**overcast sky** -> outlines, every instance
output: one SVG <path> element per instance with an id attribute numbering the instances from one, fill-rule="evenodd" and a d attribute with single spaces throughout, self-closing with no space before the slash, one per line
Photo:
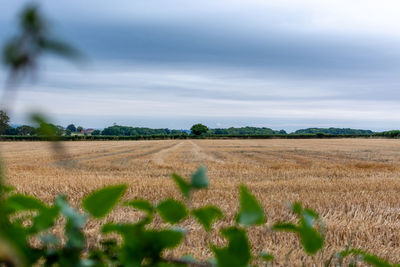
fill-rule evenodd
<path id="1" fill-rule="evenodd" d="M 276 0 L 121 0 L 105 1 L 50 0 L 38 2 L 47 16 L 53 23 L 53 33 L 79 48 L 86 58 L 85 63 L 77 65 L 51 58 L 46 59 L 41 67 L 37 81 L 23 86 L 19 92 L 12 118 L 12 123 L 25 123 L 28 111 L 41 110 L 52 115 L 53 120 L 64 126 L 72 122 L 85 127 L 101 128 L 115 123 L 124 125 L 163 128 L 189 128 L 193 123 L 201 122 L 213 128 L 236 126 L 262 126 L 290 131 L 310 127 L 345 127 L 383 130 L 400 128 L 400 7 L 399 1 L 339 0 L 330 1 L 298 0 L 294 1 Z M 25 1 L 0 1 L 0 43 L 15 33 L 16 16 Z M 6 74 L 3 67 L 0 73 L 0 82 L 4 82 Z"/>

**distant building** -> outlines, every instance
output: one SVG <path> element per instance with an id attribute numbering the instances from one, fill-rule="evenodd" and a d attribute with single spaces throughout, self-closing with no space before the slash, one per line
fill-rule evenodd
<path id="1" fill-rule="evenodd" d="M 82 132 L 80 133 L 85 135 L 86 133 L 86 135 L 91 134 L 92 134 L 93 131 L 95 131 L 95 129 L 90 128 L 88 129 L 84 129 L 81 131 Z"/>

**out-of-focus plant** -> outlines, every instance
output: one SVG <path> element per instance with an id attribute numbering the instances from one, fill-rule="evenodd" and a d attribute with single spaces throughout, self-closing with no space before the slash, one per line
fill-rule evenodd
<path id="1" fill-rule="evenodd" d="M 15 89 L 19 82 L 29 75 L 33 76 L 37 70 L 39 58 L 43 55 L 49 53 L 72 59 L 79 59 L 81 56 L 76 49 L 65 42 L 54 37 L 51 32 L 50 25 L 46 19 L 41 13 L 37 5 L 32 4 L 25 7 L 22 11 L 19 17 L 19 24 L 18 33 L 4 45 L 2 56 L 3 62 L 9 71 L 9 74 L 3 99 L 3 105 L 7 102 L 13 102 L 14 93 Z"/>
<path id="2" fill-rule="evenodd" d="M 65 42 L 55 38 L 51 34 L 49 24 L 41 13 L 37 5 L 31 4 L 24 8 L 19 17 L 19 33 L 5 44 L 3 51 L 3 61 L 6 66 L 8 66 L 11 72 L 11 78 L 16 79 L 16 78 L 20 79 L 24 77 L 13 77 L 16 75 L 24 75 L 34 72 L 38 65 L 39 57 L 46 53 L 51 53 L 68 58 L 78 59 L 80 55 L 77 50 Z"/>
<path id="3" fill-rule="evenodd" d="M 189 230 L 175 226 L 192 217 L 207 231 L 212 230 L 214 222 L 223 218 L 223 213 L 215 204 L 193 209 L 178 199 L 168 198 L 155 203 L 142 199 L 121 200 L 127 189 L 127 185 L 113 185 L 96 190 L 84 198 L 82 202 L 83 213 L 70 206 L 65 196 L 58 196 L 52 205 L 48 205 L 36 198 L 27 195 L 16 193 L 12 189 L 1 184 L 0 207 L 0 264 L 8 266 L 52 265 L 63 266 L 206 266 L 239 267 L 254 266 L 258 263 L 264 262 L 263 264 L 277 263 L 273 255 L 266 252 L 253 255 L 248 236 L 247 227 L 265 227 L 266 217 L 263 207 L 246 186 L 241 186 L 239 192 L 240 207 L 237 213 L 235 221 L 220 230 L 221 235 L 227 240 L 227 245 L 222 247 L 209 243 L 214 258 L 207 261 L 199 260 L 187 255 L 181 258 L 165 257 L 164 252 L 181 244 Z M 287 222 L 274 223 L 270 231 L 288 231 L 297 233 L 306 254 L 314 255 L 324 247 L 324 236 L 321 232 L 318 214 L 313 210 L 302 207 L 300 203 L 292 204 L 292 210 L 299 218 L 298 224 Z M 351 257 L 354 264 L 358 261 L 375 266 L 395 266 L 378 257 L 358 249 L 347 248 L 331 258 L 326 266 L 343 266 L 343 258 Z M 205 167 L 200 167 L 191 177 L 189 181 L 176 174 L 172 175 L 175 182 L 188 204 L 193 190 L 203 190 L 208 188 L 208 180 Z M 139 222 L 125 223 L 103 220 L 114 207 L 121 205 L 144 212 Z M 87 248 L 86 237 L 83 231 L 88 218 L 104 221 L 100 233 L 105 235 L 97 248 Z M 64 229 L 65 242 L 61 242 L 57 236 L 49 234 L 60 216 L 67 222 L 63 225 Z M 150 225 L 157 216 L 170 226 L 156 228 Z M 30 240 L 40 240 L 40 246 L 32 246 Z M 122 243 L 116 236 L 112 237 L 108 233 L 114 233 L 122 237 Z"/>

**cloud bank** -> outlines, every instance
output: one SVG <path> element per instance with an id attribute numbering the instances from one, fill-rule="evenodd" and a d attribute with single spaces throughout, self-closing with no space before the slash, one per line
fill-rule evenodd
<path id="1" fill-rule="evenodd" d="M 367 128 L 378 130 L 398 128 L 400 117 L 399 99 L 400 65 L 399 4 L 394 1 L 295 1 L 208 1 L 194 2 L 171 0 L 128 1 L 118 0 L 108 3 L 91 0 L 83 2 L 82 1 L 43 1 L 41 5 L 54 22 L 55 32 L 81 49 L 88 58 L 87 65 L 78 67 L 50 59 L 42 67 L 39 82 L 33 85 L 25 85 L 19 94 L 14 117 L 16 122 L 23 121 L 28 110 L 39 108 L 52 113 L 55 120 L 63 124 L 74 122 L 90 127 L 104 127 L 114 122 L 138 126 L 185 128 L 198 121 L 208 123 L 210 127 L 221 127 L 254 125 L 290 130 L 306 127 L 330 126 Z M 2 10 L 8 11 L 1 21 L 0 42 L 12 33 L 13 17 L 22 3 L 2 3 Z M 3 70 L 0 79 L 5 80 Z"/>

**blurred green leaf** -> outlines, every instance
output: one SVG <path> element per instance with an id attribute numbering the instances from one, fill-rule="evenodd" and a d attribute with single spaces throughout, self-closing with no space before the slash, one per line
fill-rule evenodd
<path id="1" fill-rule="evenodd" d="M 364 260 L 364 262 L 376 267 L 389 267 L 393 266 L 393 265 L 377 256 L 364 251 L 359 249 L 349 249 L 351 250 L 346 250 L 339 253 L 339 256 L 343 258 L 349 255 L 361 256 L 360 257 L 363 262 Z"/>
<path id="2" fill-rule="evenodd" d="M 23 31 L 30 32 L 34 34 L 39 34 L 43 32 L 46 28 L 46 22 L 44 19 L 42 14 L 40 14 L 38 6 L 34 4 L 28 4 L 23 10 L 20 15 L 20 26 Z"/>
<path id="3" fill-rule="evenodd" d="M 182 193 L 186 198 L 189 198 L 190 196 L 191 189 L 191 185 L 187 182 L 180 176 L 176 174 L 172 174 L 172 177 Z"/>
<path id="4" fill-rule="evenodd" d="M 54 125 L 50 123 L 49 122 L 48 118 L 47 118 L 43 115 L 39 113 L 34 113 L 32 114 L 31 115 L 31 119 L 34 123 L 38 125 L 38 127 L 37 131 L 38 135 L 43 136 L 49 138 L 54 141 L 58 139 L 56 138 L 61 134 L 59 129 Z"/>
<path id="5" fill-rule="evenodd" d="M 143 199 L 136 199 L 138 200 L 133 200 L 125 202 L 125 205 L 129 206 L 134 208 L 145 212 L 149 215 L 153 214 L 154 210 L 154 208 L 152 204 L 148 201 Z"/>
<path id="6" fill-rule="evenodd" d="M 60 210 L 58 206 L 53 206 L 55 207 L 46 208 L 45 210 L 41 210 L 38 215 L 34 217 L 33 221 L 33 225 L 32 227 L 35 233 L 36 232 L 46 230 L 53 226 L 56 219 L 59 216 Z"/>
<path id="7" fill-rule="evenodd" d="M 274 255 L 271 254 L 267 252 L 262 252 L 260 255 L 261 258 L 266 261 L 273 261 L 274 259 Z"/>
<path id="8" fill-rule="evenodd" d="M 298 231 L 298 227 L 295 225 L 291 223 L 277 223 L 273 225 L 273 229 L 276 230 L 281 231 L 296 232 Z"/>
<path id="9" fill-rule="evenodd" d="M 251 258 L 250 249 L 250 245 L 247 237 L 246 230 L 235 227 L 231 227 L 222 230 L 221 232 L 224 237 L 228 240 L 228 246 L 223 248 L 211 247 L 214 253 L 219 267 L 243 267 L 247 266 Z"/>
<path id="10" fill-rule="evenodd" d="M 81 57 L 80 53 L 73 47 L 66 43 L 59 40 L 46 38 L 42 38 L 38 40 L 38 44 L 41 49 L 45 51 L 54 53 L 55 54 L 69 58 L 80 59 Z"/>
<path id="11" fill-rule="evenodd" d="M 60 196 L 55 200 L 56 204 L 60 209 L 62 214 L 66 217 L 67 221 L 65 228 L 65 233 L 68 239 L 66 246 L 72 248 L 78 249 L 82 249 L 84 245 L 85 241 L 84 235 L 81 231 L 86 222 L 86 215 L 81 214 L 69 205 L 65 197 L 66 196 Z"/>
<path id="12" fill-rule="evenodd" d="M 120 264 L 132 266 L 141 266 L 143 260 L 148 259 L 153 265 L 163 261 L 160 257 L 162 251 L 169 248 L 173 248 L 180 244 L 183 239 L 184 234 L 178 230 L 167 229 L 159 230 L 147 230 L 140 224 L 108 224 L 103 226 L 103 233 L 116 232 L 122 235 L 124 241 L 119 256 Z"/>
<path id="13" fill-rule="evenodd" d="M 18 40 L 14 39 L 13 39 L 4 45 L 2 53 L 2 58 L 3 62 L 5 65 L 9 65 L 14 70 L 22 67 L 26 64 L 27 64 L 29 60 L 28 55 L 24 54 L 18 47 Z"/>
<path id="14" fill-rule="evenodd" d="M 11 196 L 6 200 L 6 204 L 7 208 L 11 210 L 12 212 L 30 210 L 46 210 L 46 205 L 41 201 L 33 197 L 21 194 L 16 194 Z"/>
<path id="15" fill-rule="evenodd" d="M 196 261 L 196 259 L 191 255 L 185 255 L 181 257 L 181 261 L 182 260 L 186 262 L 195 263 Z"/>
<path id="16" fill-rule="evenodd" d="M 196 189 L 198 189 L 207 188 L 209 184 L 207 174 L 207 170 L 205 166 L 202 166 L 198 168 L 196 172 L 192 174 L 191 179 L 191 186 Z"/>
<path id="17" fill-rule="evenodd" d="M 179 222 L 188 216 L 188 212 L 185 205 L 181 202 L 173 199 L 168 199 L 159 203 L 156 208 L 161 217 L 167 222 L 174 224 Z"/>
<path id="18" fill-rule="evenodd" d="M 223 217 L 223 214 L 221 210 L 215 206 L 207 206 L 198 209 L 194 209 L 192 212 L 193 216 L 196 218 L 199 223 L 203 225 L 203 226 L 206 231 L 210 231 L 211 230 L 211 226 L 214 221 Z"/>
<path id="19" fill-rule="evenodd" d="M 51 53 L 73 59 L 79 59 L 80 56 L 76 49 L 64 42 L 56 39 L 53 37 L 50 31 L 49 23 L 41 13 L 38 5 L 30 4 L 23 9 L 19 17 L 20 28 L 18 34 L 5 44 L 3 51 L 3 60 L 4 64 L 10 67 L 12 74 L 20 73 L 25 74 L 30 71 L 34 71 L 38 64 L 38 60 L 41 55 L 45 53 Z"/>
<path id="20" fill-rule="evenodd" d="M 259 225 L 265 223 L 266 219 L 265 216 L 264 211 L 257 199 L 255 198 L 243 184 L 240 188 L 240 209 L 238 214 L 235 220 L 240 224 L 247 226 L 254 225 Z"/>
<path id="21" fill-rule="evenodd" d="M 40 200 L 30 196 L 19 194 L 14 194 L 7 198 L 5 204 L 8 213 L 13 213 L 23 211 L 39 211 L 33 215 L 32 224 L 29 228 L 29 233 L 31 234 L 36 233 L 40 231 L 45 230 L 53 226 L 55 220 L 59 214 L 59 209 L 57 206 L 49 207 Z"/>
<path id="22" fill-rule="evenodd" d="M 15 187 L 3 185 L 0 184 L 0 196 L 2 192 L 3 193 L 9 193 L 15 191 Z"/>
<path id="23" fill-rule="evenodd" d="M 315 223 L 318 218 L 318 214 L 314 211 L 310 209 L 303 209 L 300 203 L 296 203 L 292 205 L 292 211 L 299 216 L 299 224 L 295 225 L 291 223 L 277 223 L 273 225 L 273 230 L 283 231 L 296 232 L 299 236 L 301 240 L 303 247 L 308 254 L 314 254 L 323 247 L 324 239 L 314 226 Z"/>
<path id="24" fill-rule="evenodd" d="M 39 237 L 41 241 L 42 242 L 46 245 L 57 245 L 59 243 L 59 239 L 55 235 L 51 234 L 44 234 L 46 235 L 42 235 Z"/>
<path id="25" fill-rule="evenodd" d="M 302 244 L 308 254 L 315 254 L 316 252 L 322 248 L 324 240 L 323 239 L 316 229 L 307 227 L 305 228 L 301 228 L 301 230 L 299 233 L 301 238 Z"/>
<path id="26" fill-rule="evenodd" d="M 184 235 L 182 231 L 170 229 L 163 229 L 165 230 L 161 230 L 147 231 L 147 233 L 150 238 L 151 239 L 154 247 L 158 249 L 155 250 L 160 250 L 160 251 L 167 248 L 173 248 L 180 244 L 182 240 Z"/>
<path id="27" fill-rule="evenodd" d="M 126 185 L 117 185 L 105 187 L 93 192 L 83 199 L 83 208 L 91 214 L 94 218 L 99 218 L 103 217 L 109 213 L 126 191 L 127 187 Z"/>

